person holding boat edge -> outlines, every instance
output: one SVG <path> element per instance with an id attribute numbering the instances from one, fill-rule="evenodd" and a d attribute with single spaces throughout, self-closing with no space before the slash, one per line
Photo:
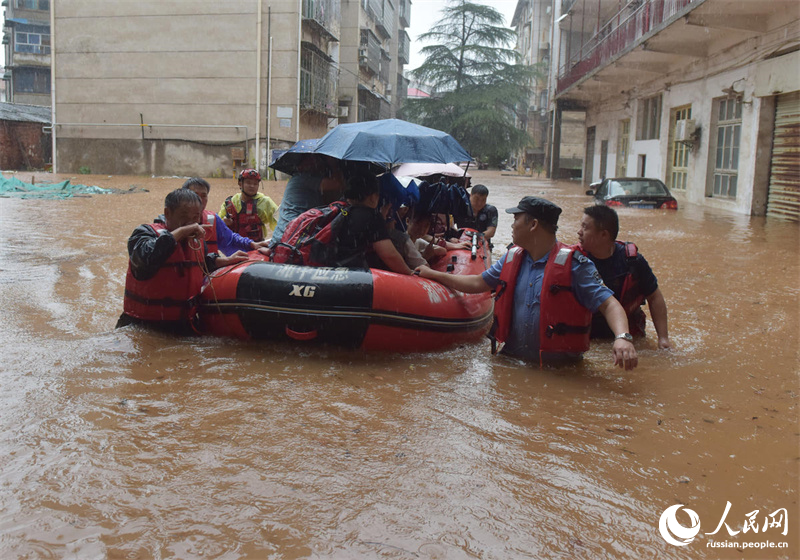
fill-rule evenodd
<path id="1" fill-rule="evenodd" d="M 410 275 L 412 272 L 392 242 L 384 219 L 377 209 L 380 198 L 380 187 L 377 179 L 374 175 L 363 173 L 348 177 L 345 192 L 345 196 L 350 206 L 347 217 L 336 240 L 338 254 L 336 266 L 368 268 L 366 252 L 374 252 L 390 270 L 399 274 Z"/>
<path id="2" fill-rule="evenodd" d="M 589 346 L 589 332 L 592 312 L 600 311 L 616 335 L 612 350 L 613 364 L 630 371 L 638 365 L 638 359 L 628 327 L 625 311 L 602 281 L 592 262 L 574 247 L 563 244 L 556 240 L 557 222 L 562 209 L 549 201 L 527 195 L 516 206 L 505 211 L 514 215 L 512 230 L 513 247 L 489 269 L 478 275 L 461 276 L 439 272 L 423 266 L 417 268 L 420 276 L 437 281 L 448 287 L 467 293 L 477 293 L 496 289 L 495 324 L 492 329 L 493 342 L 505 343 L 502 353 L 542 364 L 579 359 Z"/>
<path id="3" fill-rule="evenodd" d="M 204 270 L 211 270 L 246 260 L 248 255 L 240 251 L 228 257 L 208 251 L 204 241 L 205 229 L 200 224 L 202 219 L 200 198 L 191 190 L 182 188 L 171 192 L 166 196 L 164 212 L 165 223 L 144 224 L 136 228 L 128 240 L 129 265 L 125 283 L 124 310 L 117 324 L 117 328 L 134 323 L 147 325 L 180 334 L 190 334 L 194 329 L 193 325 L 196 315 L 196 300 L 200 293 L 204 277 Z"/>
<path id="4" fill-rule="evenodd" d="M 668 333 L 668 319 L 666 302 L 650 266 L 633 243 L 616 241 L 619 230 L 619 219 L 617 214 L 612 208 L 605 206 L 592 206 L 585 208 L 578 235 L 582 249 L 595 265 L 605 284 L 614 291 L 614 295 L 621 303 L 627 315 L 633 337 L 644 337 L 646 318 L 641 306 L 646 299 L 657 336 L 658 347 L 662 349 L 673 348 Z M 595 314 L 592 321 L 591 338 L 612 338 L 613 333 L 602 315 Z"/>
<path id="5" fill-rule="evenodd" d="M 211 185 L 204 179 L 197 177 L 191 177 L 183 183 L 182 188 L 192 190 L 201 199 L 203 223 L 208 230 L 205 238 L 209 251 L 219 250 L 225 255 L 233 254 L 238 250 L 245 251 L 256 250 L 267 245 L 268 241 L 256 242 L 247 237 L 242 236 L 232 231 L 219 216 L 206 209 Z"/>

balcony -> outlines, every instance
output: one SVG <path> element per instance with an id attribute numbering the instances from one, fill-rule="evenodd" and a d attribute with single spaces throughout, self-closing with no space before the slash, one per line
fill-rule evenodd
<path id="1" fill-rule="evenodd" d="M 410 9 L 411 5 L 410 0 L 399 0 L 398 7 L 399 24 L 401 28 L 405 28 L 410 27 Z"/>
<path id="2" fill-rule="evenodd" d="M 383 0 L 383 8 L 382 12 L 376 21 L 376 26 L 379 31 L 384 34 L 384 38 L 389 38 L 393 35 L 395 15 L 395 11 L 394 7 L 389 0 Z"/>
<path id="3" fill-rule="evenodd" d="M 410 58 L 410 39 L 408 34 L 404 30 L 400 32 L 398 39 L 398 51 L 397 55 L 399 64 L 409 64 Z"/>
<path id="4" fill-rule="evenodd" d="M 381 61 L 379 75 L 380 81 L 387 85 L 390 81 L 391 58 L 388 52 L 382 49 L 381 50 Z"/>
<path id="5" fill-rule="evenodd" d="M 665 28 L 682 15 L 690 11 L 697 5 L 702 4 L 705 0 L 638 0 L 628 4 L 621 10 L 617 12 L 586 42 L 581 42 L 577 50 L 573 48 L 568 49 L 566 63 L 559 68 L 557 89 L 558 93 L 562 93 L 585 76 L 608 63 L 620 55 L 631 50 L 646 38 Z M 568 10 L 580 10 L 577 0 L 564 4 L 571 28 L 573 19 L 581 19 L 581 28 L 583 28 L 583 17 L 577 13 Z"/>
<path id="6" fill-rule="evenodd" d="M 341 9 L 340 11 L 341 0 L 302 0 L 302 15 L 304 23 L 332 41 L 337 41 L 340 33 Z"/>
<path id="7" fill-rule="evenodd" d="M 555 98 L 580 109 L 597 100 L 620 94 L 669 76 L 679 78 L 690 67 L 716 60 L 748 41 L 758 40 L 746 48 L 756 57 L 769 55 L 769 45 L 783 41 L 787 25 L 798 20 L 798 0 L 771 0 L 767 2 L 742 2 L 738 0 L 631 0 L 620 11 L 616 0 L 577 0 L 572 2 L 571 11 L 563 13 L 558 24 L 561 31 L 561 52 Z M 764 53 L 752 50 L 764 42 Z"/>
<path id="8" fill-rule="evenodd" d="M 338 73 L 333 61 L 312 44 L 307 42 L 303 42 L 301 51 L 300 104 L 303 109 L 317 112 L 329 116 L 336 116 L 337 110 L 337 91 Z"/>
<path id="9" fill-rule="evenodd" d="M 375 34 L 369 28 L 362 28 L 360 31 L 359 64 L 360 67 L 376 75 L 380 72 L 381 58 L 381 43 Z"/>

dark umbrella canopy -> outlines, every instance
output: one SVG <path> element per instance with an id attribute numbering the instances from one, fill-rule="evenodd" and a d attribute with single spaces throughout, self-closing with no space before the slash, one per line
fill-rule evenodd
<path id="1" fill-rule="evenodd" d="M 295 174 L 297 170 L 297 166 L 305 154 L 312 153 L 321 139 L 307 139 L 298 141 L 288 150 L 280 156 L 269 166 L 278 171 L 291 175 Z"/>
<path id="2" fill-rule="evenodd" d="M 399 163 L 444 163 L 470 161 L 472 156 L 453 138 L 444 132 L 396 119 L 381 120 L 339 125 L 326 134 L 318 143 L 314 152 L 327 155 L 343 160 L 368 161 L 393 165 Z"/>

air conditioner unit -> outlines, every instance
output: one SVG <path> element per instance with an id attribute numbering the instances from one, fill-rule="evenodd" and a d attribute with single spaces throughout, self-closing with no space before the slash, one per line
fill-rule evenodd
<path id="1" fill-rule="evenodd" d="M 337 118 L 338 117 L 348 117 L 349 113 L 349 106 L 338 106 Z"/>
<path id="2" fill-rule="evenodd" d="M 387 94 L 391 94 L 393 90 L 393 88 L 392 84 L 387 84 L 386 87 L 386 92 Z"/>
<path id="3" fill-rule="evenodd" d="M 696 127 L 695 119 L 684 119 L 676 122 L 674 136 L 674 140 L 682 142 L 692 141 Z"/>
<path id="4" fill-rule="evenodd" d="M 367 59 L 368 57 L 368 48 L 366 47 L 360 47 L 359 50 L 359 58 Z"/>

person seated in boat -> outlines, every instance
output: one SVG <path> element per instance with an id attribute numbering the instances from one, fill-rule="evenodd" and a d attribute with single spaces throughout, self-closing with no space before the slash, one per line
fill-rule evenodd
<path id="1" fill-rule="evenodd" d="M 646 259 L 638 252 L 638 248 L 632 243 L 617 241 L 619 229 L 619 219 L 615 209 L 598 205 L 585 208 L 578 233 L 581 248 L 595 265 L 604 283 L 611 289 L 626 311 L 631 332 L 634 337 L 644 337 L 646 318 L 641 307 L 646 300 L 656 332 L 658 347 L 662 349 L 672 348 L 668 333 L 668 317 L 665 299 L 658 285 L 658 281 Z M 595 314 L 592 323 L 591 338 L 613 338 L 613 333 L 602 315 Z"/>
<path id="2" fill-rule="evenodd" d="M 580 359 L 589 346 L 589 335 L 592 313 L 598 311 L 604 316 L 615 335 L 612 351 L 613 363 L 629 371 L 637 366 L 638 358 L 629 332 L 625 311 L 602 281 L 594 265 L 576 247 L 563 244 L 556 240 L 557 223 L 562 208 L 544 199 L 526 196 L 516 206 L 505 211 L 514 215 L 512 230 L 513 247 L 500 259 L 482 274 L 462 276 L 435 271 L 423 265 L 417 269 L 422 277 L 435 280 L 450 288 L 466 293 L 478 293 L 496 290 L 495 323 L 491 331 L 494 352 L 496 342 L 505 343 L 502 353 L 543 364 Z"/>
<path id="3" fill-rule="evenodd" d="M 470 201 L 473 212 L 473 217 L 464 218 L 458 223 L 459 227 L 466 227 L 474 229 L 484 234 L 485 239 L 489 242 L 490 248 L 492 248 L 491 239 L 495 235 L 498 222 L 498 211 L 495 207 L 487 203 L 489 191 L 485 185 L 478 184 L 473 186 L 470 195 Z"/>
<path id="4" fill-rule="evenodd" d="M 256 169 L 245 169 L 239 173 L 238 178 L 240 192 L 227 198 L 221 206 L 219 215 L 227 226 L 236 233 L 257 242 L 267 239 L 268 226 L 274 229 L 277 223 L 274 214 L 278 207 L 269 197 L 259 192 L 261 177 Z"/>
<path id="5" fill-rule="evenodd" d="M 205 228 L 200 225 L 202 220 L 202 204 L 199 197 L 192 190 L 180 188 L 166 195 L 164 212 L 165 223 L 144 224 L 134 230 L 128 241 L 129 264 L 126 278 L 123 311 L 116 327 L 135 323 L 153 326 L 157 328 L 182 334 L 192 333 L 196 314 L 196 300 L 200 293 L 204 278 L 204 272 L 246 260 L 248 256 L 240 250 L 230 256 L 219 255 L 216 251 L 209 251 L 204 241 Z"/>
<path id="6" fill-rule="evenodd" d="M 432 215 L 416 207 L 409 218 L 408 227 L 408 234 L 410 238 L 414 243 L 418 251 L 427 262 L 430 263 L 441 257 L 446 255 L 448 249 L 445 247 L 446 243 L 442 243 L 434 242 L 433 237 L 428 235 L 432 220 Z M 462 248 L 459 244 L 459 248 Z"/>
<path id="7" fill-rule="evenodd" d="M 373 174 L 361 173 L 349 177 L 346 184 L 345 194 L 348 204 L 352 205 L 337 235 L 337 258 L 336 267 L 368 268 L 367 253 L 373 251 L 388 269 L 397 273 L 410 275 L 412 272 L 392 243 L 385 221 L 377 209 L 380 198 L 380 187 L 377 179 Z"/>
<path id="8" fill-rule="evenodd" d="M 397 229 L 397 218 L 403 219 L 408 210 L 407 206 L 402 207 L 396 216 L 392 216 L 392 202 L 386 202 L 381 207 L 381 214 L 386 222 L 386 226 L 389 230 L 389 237 L 398 253 L 402 256 L 409 268 L 413 269 L 419 266 L 430 264 L 435 259 L 447 254 L 447 249 L 422 240 L 422 250 L 427 251 L 423 256 L 417 242 L 421 234 L 427 231 L 430 226 L 430 213 L 424 216 L 420 213 L 420 218 L 415 218 L 412 211 L 406 232 Z M 412 238 L 412 228 L 415 236 Z"/>
<path id="9" fill-rule="evenodd" d="M 289 222 L 307 210 L 321 206 L 326 203 L 325 197 L 330 193 L 334 194 L 328 202 L 339 199 L 344 186 L 344 176 L 338 160 L 328 156 L 316 154 L 304 154 L 297 166 L 297 172 L 288 180 L 279 209 L 279 215 L 272 236 L 272 245 L 279 243 Z"/>
<path id="10" fill-rule="evenodd" d="M 267 245 L 268 241 L 256 242 L 247 237 L 242 236 L 232 231 L 219 216 L 206 209 L 210 190 L 210 185 L 205 179 L 197 177 L 191 177 L 182 184 L 182 189 L 188 189 L 197 194 L 201 201 L 202 209 L 203 225 L 206 229 L 205 243 L 210 251 L 218 250 L 225 255 L 230 255 L 240 250 L 245 252 L 258 249 Z"/>

